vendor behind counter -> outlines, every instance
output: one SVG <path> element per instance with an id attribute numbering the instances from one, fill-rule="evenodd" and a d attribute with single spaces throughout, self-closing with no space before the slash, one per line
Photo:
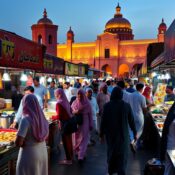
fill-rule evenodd
<path id="1" fill-rule="evenodd" d="M 173 91 L 173 87 L 171 86 L 167 86 L 166 89 L 166 95 L 164 99 L 164 102 L 173 101 L 175 101 L 175 95 Z"/>
<path id="2" fill-rule="evenodd" d="M 3 82 L 3 86 L 4 88 L 0 90 L 0 98 L 7 99 L 12 99 L 12 106 L 16 112 L 16 110 L 18 110 L 20 103 L 21 100 L 23 96 L 24 95 L 20 92 L 19 87 L 18 85 L 14 86 L 12 86 L 11 82 Z"/>

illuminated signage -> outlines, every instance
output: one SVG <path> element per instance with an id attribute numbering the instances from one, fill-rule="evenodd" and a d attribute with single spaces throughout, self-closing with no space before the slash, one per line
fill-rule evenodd
<path id="1" fill-rule="evenodd" d="M 65 62 L 65 75 L 74 76 L 78 76 L 79 70 L 79 69 L 78 65 L 67 62 Z"/>

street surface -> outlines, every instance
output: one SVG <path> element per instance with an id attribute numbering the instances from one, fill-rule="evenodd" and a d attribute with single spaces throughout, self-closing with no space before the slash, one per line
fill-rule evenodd
<path id="1" fill-rule="evenodd" d="M 80 167 L 77 161 L 75 160 L 72 165 L 60 165 L 59 166 L 58 161 L 64 158 L 64 152 L 62 146 L 61 149 L 61 153 L 52 153 L 51 167 L 50 174 L 51 175 L 107 175 L 106 153 L 105 145 L 101 145 L 99 143 L 92 147 L 88 147 L 88 150 L 87 157 L 84 163 L 83 167 Z M 148 160 L 154 157 L 152 153 L 149 151 L 143 150 L 139 150 L 135 156 L 130 152 L 129 154 L 127 171 L 127 175 L 143 175 L 143 172 L 145 164 Z"/>

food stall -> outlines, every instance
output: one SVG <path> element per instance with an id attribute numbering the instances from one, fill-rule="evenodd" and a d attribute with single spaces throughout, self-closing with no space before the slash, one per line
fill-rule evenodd
<path id="1" fill-rule="evenodd" d="M 43 70 L 36 74 L 40 75 L 43 74 L 43 76 L 47 77 L 47 81 L 48 79 L 48 77 L 51 77 L 53 79 L 57 79 L 57 83 L 60 76 L 63 76 L 64 72 L 64 60 L 60 58 L 47 54 L 45 54 L 43 62 Z M 56 100 L 48 100 L 48 108 L 44 110 L 45 117 L 46 117 L 49 123 L 49 132 L 48 143 L 46 143 L 50 146 L 51 150 L 56 150 L 58 145 L 58 143 L 55 143 L 55 137 L 59 137 L 60 132 L 59 134 L 58 124 L 57 120 L 53 120 L 55 115 L 56 115 L 56 110 L 55 112 L 56 104 Z M 47 86 L 46 83 L 45 86 Z"/>
<path id="2" fill-rule="evenodd" d="M 16 83 L 17 79 L 19 80 L 22 72 L 25 70 L 39 70 L 43 69 L 43 55 L 45 51 L 45 47 L 44 46 L 31 41 L 20 36 L 14 33 L 0 29 L 0 97 L 4 97 L 5 94 L 9 95 L 8 91 L 11 92 L 13 83 Z M 10 95 L 8 99 L 4 101 L 6 101 L 4 106 L 1 106 L 0 115 L 0 174 L 15 174 L 15 163 L 17 158 L 18 152 L 18 148 L 14 146 L 14 141 L 16 137 L 16 130 L 7 129 L 12 121 L 12 117 L 14 117 L 14 111 L 12 105 L 12 100 Z M 9 75 L 15 74 L 16 78 L 12 81 Z"/>

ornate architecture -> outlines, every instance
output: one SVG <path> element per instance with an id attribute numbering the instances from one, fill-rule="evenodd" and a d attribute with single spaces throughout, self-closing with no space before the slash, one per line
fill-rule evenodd
<path id="1" fill-rule="evenodd" d="M 94 42 L 90 42 L 74 43 L 74 33 L 70 27 L 69 31 L 67 33 L 67 42 L 64 44 L 57 44 L 57 56 L 63 58 L 67 61 L 70 61 L 76 63 L 86 63 L 95 68 L 99 69 L 104 70 L 110 74 L 115 77 L 119 76 L 128 75 L 132 75 L 134 71 L 133 70 L 139 68 L 142 73 L 146 73 L 146 62 L 147 48 L 150 43 L 164 42 L 164 34 L 166 30 L 166 25 L 162 19 L 162 23 L 158 26 L 158 33 L 157 38 L 154 39 L 134 40 L 134 34 L 133 36 L 131 25 L 129 21 L 122 16 L 121 12 L 121 8 L 118 3 L 118 5 L 116 8 L 116 12 L 113 18 L 106 23 L 104 32 L 98 36 Z M 41 25 L 48 26 L 53 26 L 51 20 L 45 19 L 45 13 L 43 18 L 37 22 L 39 23 L 32 26 L 33 37 L 35 41 L 37 41 L 41 30 L 36 27 Z M 57 28 L 55 27 L 53 31 L 52 35 L 55 36 L 55 32 Z M 47 42 L 45 46 L 48 46 Z M 43 42 L 45 44 L 44 39 Z"/>
<path id="2" fill-rule="evenodd" d="M 38 20 L 37 24 L 32 25 L 31 30 L 32 28 L 32 40 L 41 44 L 44 44 L 47 48 L 47 53 L 56 56 L 57 54 L 57 32 L 58 26 L 53 24 L 53 23 L 48 17 L 47 19 L 47 14 L 46 9 L 44 9 L 43 16 L 44 17 Z"/>

